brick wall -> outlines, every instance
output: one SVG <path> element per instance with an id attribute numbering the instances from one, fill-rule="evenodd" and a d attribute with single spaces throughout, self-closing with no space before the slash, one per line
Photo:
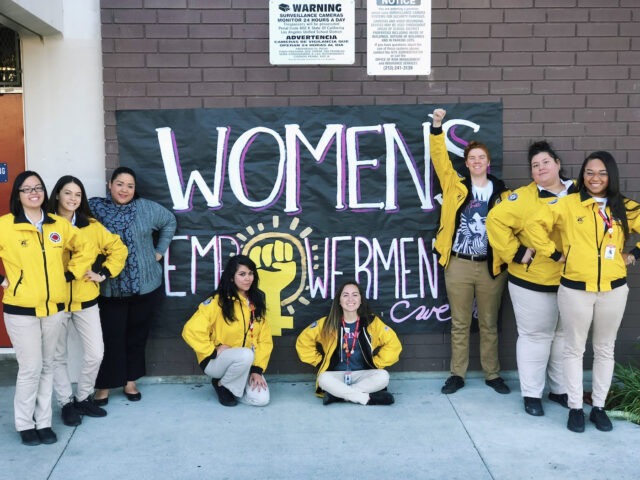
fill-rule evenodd
<path id="1" fill-rule="evenodd" d="M 356 0 L 356 64 L 352 66 L 319 67 L 311 66 L 289 67 L 269 66 L 268 1 L 247 0 L 101 0 L 107 175 L 119 164 L 114 112 L 119 109 L 236 108 L 275 106 L 420 104 L 499 101 L 504 105 L 504 179 L 513 188 L 529 182 L 525 151 L 532 139 L 546 138 L 551 141 L 560 155 L 568 173 L 575 176 L 585 155 L 596 149 L 610 150 L 620 164 L 623 192 L 640 201 L 640 3 L 636 0 L 432 0 L 432 74 L 427 77 L 368 77 L 366 73 L 366 1 Z M 448 370 L 449 336 L 441 334 L 403 336 L 404 355 L 396 370 Z M 189 349 L 178 339 L 153 339 L 149 345 L 150 374 L 197 373 Z M 637 266 L 630 275 L 631 292 L 617 347 L 618 361 L 640 354 L 633 346 L 640 333 L 640 274 Z M 500 354 L 504 369 L 515 369 L 515 326 L 509 300 L 504 298 Z M 270 371 L 284 373 L 310 371 L 295 360 L 292 337 L 278 337 Z M 472 341 L 471 369 L 479 369 L 477 341 Z"/>

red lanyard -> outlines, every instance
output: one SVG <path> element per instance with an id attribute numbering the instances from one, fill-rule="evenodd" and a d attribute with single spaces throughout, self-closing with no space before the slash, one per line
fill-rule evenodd
<path id="1" fill-rule="evenodd" d="M 612 237 L 613 229 L 613 223 L 611 219 L 599 208 L 598 211 L 599 214 L 603 220 L 607 228 L 607 232 L 609 233 L 610 238 Z"/>
<path id="2" fill-rule="evenodd" d="M 350 357 L 354 352 L 358 338 L 359 332 L 359 317 L 358 317 L 353 335 L 353 341 L 351 346 L 349 349 L 349 336 L 350 328 L 347 330 L 346 323 L 342 318 L 343 334 L 343 341 L 344 339 L 343 347 L 346 357 L 347 368 L 349 368 L 349 363 Z"/>

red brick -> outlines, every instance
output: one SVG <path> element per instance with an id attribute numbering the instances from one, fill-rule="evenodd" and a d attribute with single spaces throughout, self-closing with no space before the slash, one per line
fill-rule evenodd
<path id="1" fill-rule="evenodd" d="M 333 105 L 373 105 L 375 102 L 375 97 L 373 96 L 362 95 L 355 97 L 347 97 L 349 96 L 341 97 L 335 97 L 331 100 Z"/>
<path id="2" fill-rule="evenodd" d="M 245 51 L 245 47 L 246 45 L 244 40 L 230 39 L 225 39 L 222 38 L 218 39 L 202 39 L 202 51 L 205 53 L 211 52 L 230 53 L 237 53 Z"/>
<path id="3" fill-rule="evenodd" d="M 204 108 L 246 108 L 247 106 L 245 98 L 237 97 L 233 97 L 228 96 L 224 97 L 211 97 L 203 98 L 203 104 Z"/>
<path id="4" fill-rule="evenodd" d="M 492 9 L 474 9 L 472 10 L 460 10 L 460 15 L 461 21 L 451 21 L 447 23 L 461 23 L 465 24 L 476 23 L 481 23 L 498 24 L 503 22 L 504 15 L 502 10 Z"/>
<path id="5" fill-rule="evenodd" d="M 182 24 L 180 23 L 189 24 L 196 24 L 201 23 L 201 13 L 197 10 L 190 10 L 187 9 L 183 10 L 159 10 L 157 13 L 159 23 Z"/>
<path id="6" fill-rule="evenodd" d="M 136 24 L 154 24 L 157 20 L 157 16 L 155 10 L 115 10 L 113 16 L 115 23 Z"/>
<path id="7" fill-rule="evenodd" d="M 568 66 L 568 67 L 544 67 L 545 77 L 546 80 L 575 79 L 582 79 L 586 78 L 587 68 L 585 67 Z"/>
<path id="8" fill-rule="evenodd" d="M 245 81 L 246 77 L 246 72 L 244 68 L 233 68 L 222 67 L 218 68 L 209 68 L 203 69 L 203 81 L 219 81 L 240 82 Z"/>
<path id="9" fill-rule="evenodd" d="M 222 11 L 218 10 L 208 11 L 202 11 L 202 23 L 210 23 L 217 24 L 215 23 L 230 24 L 242 24 L 245 22 L 244 13 L 242 10 L 235 10 Z M 264 26 L 265 24 L 260 25 Z"/>
<path id="10" fill-rule="evenodd" d="M 600 24 L 589 23 L 577 24 L 577 32 L 578 36 L 584 36 L 589 38 L 599 36 L 616 36 L 618 32 L 618 23 L 598 23 Z"/>
<path id="11" fill-rule="evenodd" d="M 203 41 L 196 39 L 191 39 L 184 38 L 180 39 L 160 39 L 158 45 L 158 51 L 164 53 L 176 53 L 180 52 L 183 53 L 200 52 L 204 49 L 202 47 Z"/>
<path id="12" fill-rule="evenodd" d="M 326 82 L 331 81 L 331 71 L 327 69 L 323 69 L 316 67 L 310 67 L 302 66 L 291 69 L 289 73 L 289 79 L 293 81 L 319 81 Z"/>
<path id="13" fill-rule="evenodd" d="M 153 25 L 145 25 L 145 36 L 148 38 L 159 38 L 163 39 L 176 38 L 187 38 L 188 26 L 180 24 L 157 24 Z"/>
<path id="14" fill-rule="evenodd" d="M 541 51 L 545 51 L 545 39 L 541 38 L 508 38 L 504 40 L 504 52 L 518 52 Z"/>
<path id="15" fill-rule="evenodd" d="M 492 102 L 496 103 L 501 101 L 502 97 L 495 95 L 459 95 L 457 103 L 479 103 Z"/>
<path id="16" fill-rule="evenodd" d="M 461 70 L 461 80 L 491 80 L 495 81 L 501 79 L 501 73 L 499 69 L 491 69 L 484 67 L 469 67 Z"/>
<path id="17" fill-rule="evenodd" d="M 528 53 L 503 52 L 499 52 L 491 54 L 491 60 L 490 65 L 505 66 L 514 66 L 519 65 L 524 66 L 528 66 L 532 65 L 532 54 Z"/>
<path id="18" fill-rule="evenodd" d="M 421 82 L 417 83 L 410 83 L 405 86 L 405 95 L 414 95 L 418 96 L 423 95 L 445 95 L 447 86 L 446 82 Z"/>
<path id="19" fill-rule="evenodd" d="M 596 108 L 626 107 L 627 103 L 627 95 L 604 95 L 600 94 L 598 95 L 592 95 L 587 97 L 587 107 Z"/>
<path id="20" fill-rule="evenodd" d="M 238 25 L 232 25 L 232 38 L 269 38 L 269 30 L 267 25 L 247 25 L 242 24 Z"/>
<path id="21" fill-rule="evenodd" d="M 544 108 L 582 108 L 586 106 L 586 102 L 587 100 L 585 95 L 545 95 L 543 98 L 543 102 Z"/>
<path id="22" fill-rule="evenodd" d="M 288 73 L 286 69 L 272 68 L 257 68 L 253 69 L 246 69 L 246 80 L 249 82 L 262 81 L 279 82 L 286 83 L 289 78 Z"/>
<path id="23" fill-rule="evenodd" d="M 489 93 L 489 82 L 449 82 L 447 88 L 447 93 L 454 95 L 472 94 L 477 95 L 485 95 Z"/>
<path id="24" fill-rule="evenodd" d="M 612 122 L 600 123 L 591 123 L 585 124 L 585 131 L 586 135 L 591 136 L 603 136 L 608 137 L 627 136 L 627 124 L 625 123 L 616 122 L 610 121 Z"/>
<path id="25" fill-rule="evenodd" d="M 615 80 L 586 80 L 582 81 L 575 81 L 575 92 L 578 93 L 594 94 L 609 93 L 616 93 L 616 84 Z"/>
<path id="26" fill-rule="evenodd" d="M 323 96 L 336 96 L 351 95 L 356 96 L 362 94 L 362 87 L 361 83 L 357 82 L 328 82 L 324 83 L 319 83 L 319 94 Z"/>
<path id="27" fill-rule="evenodd" d="M 144 37 L 144 25 L 106 25 L 102 24 L 102 38 L 140 38 Z"/>
<path id="28" fill-rule="evenodd" d="M 222 25 L 202 24 L 200 25 L 189 25 L 188 29 L 190 38 L 231 38 L 231 26 L 227 25 Z"/>
<path id="29" fill-rule="evenodd" d="M 144 52 L 149 53 L 158 51 L 158 41 L 149 39 L 115 39 L 115 47 L 116 51 L 121 52 Z"/>
<path id="30" fill-rule="evenodd" d="M 590 66 L 597 65 L 618 65 L 618 54 L 615 52 L 577 52 L 576 65 L 586 65 Z"/>
<path id="31" fill-rule="evenodd" d="M 481 38 L 474 39 L 461 39 L 460 51 L 465 52 L 490 52 L 501 51 L 503 46 L 503 40 L 491 38 L 487 39 Z M 508 40 L 504 40 L 505 44 Z"/>
<path id="32" fill-rule="evenodd" d="M 185 55 L 181 56 L 187 58 L 190 66 L 201 67 L 206 67 L 229 66 L 233 65 L 232 61 L 232 57 L 230 54 L 218 53 L 204 53 L 200 54 L 189 54 L 188 57 Z"/>
<path id="33" fill-rule="evenodd" d="M 159 99 L 155 98 L 145 97 L 144 98 L 138 97 L 122 97 L 117 99 L 116 110 L 136 110 L 155 109 L 159 108 L 160 104 Z"/>
<path id="34" fill-rule="evenodd" d="M 505 22 L 511 22 L 529 24 L 546 23 L 546 13 L 544 9 L 523 8 L 519 9 L 505 9 Z"/>
<path id="35" fill-rule="evenodd" d="M 502 79 L 506 81 L 523 80 L 527 80 L 531 81 L 536 80 L 540 80 L 544 79 L 545 68 L 539 67 L 505 67 L 501 69 L 502 71 Z"/>
<path id="36" fill-rule="evenodd" d="M 189 58 L 187 55 L 179 54 L 160 53 L 158 54 L 147 54 L 146 57 L 147 67 L 187 67 Z"/>
<path id="37" fill-rule="evenodd" d="M 401 82 L 393 81 L 389 82 L 385 82 L 363 83 L 363 95 L 401 95 L 403 92 L 403 86 Z"/>
<path id="38" fill-rule="evenodd" d="M 486 24 L 449 24 L 447 30 L 447 34 L 449 38 L 484 38 L 489 37 L 490 29 L 490 25 Z"/>
<path id="39" fill-rule="evenodd" d="M 233 84 L 229 82 L 201 82 L 190 85 L 189 90 L 191 96 L 199 97 L 222 96 L 229 96 L 233 95 Z"/>
<path id="40" fill-rule="evenodd" d="M 143 67 L 145 64 L 145 55 L 141 53 L 134 53 L 126 54 L 120 53 L 116 54 L 107 54 L 103 54 L 103 68 L 116 67 Z"/>
<path id="41" fill-rule="evenodd" d="M 545 37 L 571 37 L 575 36 L 576 30 L 576 24 L 572 23 L 568 23 L 564 24 L 560 23 L 541 23 L 533 25 L 533 32 L 534 36 Z"/>
<path id="42" fill-rule="evenodd" d="M 530 123 L 532 120 L 532 111 L 528 109 L 507 109 L 503 111 L 503 123 Z"/>
<path id="43" fill-rule="evenodd" d="M 151 83 L 147 85 L 147 95 L 154 97 L 170 97 L 189 96 L 189 88 L 187 84 L 181 83 Z"/>
<path id="44" fill-rule="evenodd" d="M 542 124 L 533 124 L 511 124 L 503 126 L 504 137 L 527 137 L 531 138 L 536 137 L 540 137 L 542 134 Z"/>
<path id="45" fill-rule="evenodd" d="M 532 111 L 532 123 L 545 123 L 552 122 L 569 123 L 574 121 L 573 114 L 573 110 L 561 109 L 550 109 L 539 110 L 539 109 Z"/>
<path id="46" fill-rule="evenodd" d="M 526 95 L 524 96 L 505 96 L 503 99 L 503 106 L 505 109 L 512 108 L 525 108 L 536 109 L 545 107 L 543 101 L 544 97 L 540 95 Z"/>
<path id="47" fill-rule="evenodd" d="M 158 81 L 158 71 L 155 69 L 148 68 L 120 68 L 115 70 L 115 81 L 124 83 L 131 82 L 140 82 L 142 83 Z"/>
<path id="48" fill-rule="evenodd" d="M 559 52 L 551 52 L 547 53 L 533 53 L 533 65 L 547 65 L 551 66 L 560 65 L 564 66 L 569 65 L 573 65 L 575 62 L 575 53 Z"/>
<path id="49" fill-rule="evenodd" d="M 193 97 L 172 97 L 162 96 L 160 99 L 160 109 L 194 109 L 203 108 L 203 101 L 201 98 Z"/>
<path id="50" fill-rule="evenodd" d="M 194 82 L 198 82 L 202 81 L 202 70 L 193 68 L 164 68 L 159 70 L 159 80 L 162 82 L 183 82 L 187 83 Z"/>
<path id="51" fill-rule="evenodd" d="M 516 95 L 531 94 L 531 81 L 503 81 L 499 82 L 492 82 L 490 90 L 492 94 L 509 95 Z"/>
<path id="52" fill-rule="evenodd" d="M 629 49 L 630 43 L 630 39 L 625 38 L 601 37 L 599 38 L 589 38 L 589 50 L 596 51 L 602 50 L 603 51 L 621 51 Z"/>
<path id="53" fill-rule="evenodd" d="M 632 21 L 631 9 L 617 8 L 594 8 L 590 10 L 590 22 L 627 22 Z"/>
<path id="54" fill-rule="evenodd" d="M 262 96 L 275 95 L 275 84 L 271 82 L 256 82 L 250 83 L 237 83 L 233 85 L 233 94 L 243 96 L 243 95 L 258 96 Z"/>
<path id="55" fill-rule="evenodd" d="M 629 67 L 625 66 L 618 66 L 596 67 L 588 67 L 588 79 L 625 79 L 629 78 Z"/>
<path id="56" fill-rule="evenodd" d="M 265 67 L 270 66 L 268 56 L 260 54 L 255 54 L 252 53 L 248 54 L 233 54 L 233 66 L 256 67 Z"/>
<path id="57" fill-rule="evenodd" d="M 612 150 L 615 146 L 615 140 L 609 137 L 595 136 L 588 135 L 590 136 L 584 136 L 574 139 L 574 148 L 577 150 L 581 150 L 587 152 L 599 150 Z"/>
<path id="58" fill-rule="evenodd" d="M 280 107 L 289 106 L 289 102 L 287 98 L 283 97 L 275 97 L 271 96 L 263 97 L 253 97 L 253 96 L 246 99 L 246 105 L 248 108 L 271 107 Z"/>
<path id="59" fill-rule="evenodd" d="M 589 13 L 587 9 L 569 9 L 553 8 L 548 10 L 547 21 L 550 22 L 588 22 L 588 13 Z M 554 4 L 555 0 L 546 0 Z"/>
<path id="60" fill-rule="evenodd" d="M 292 82 L 291 81 L 284 83 L 278 83 L 276 86 L 276 95 L 281 96 L 298 96 L 302 95 L 307 96 L 311 96 L 318 95 L 319 91 L 319 87 L 317 82 Z"/>
<path id="61" fill-rule="evenodd" d="M 546 41 L 546 50 L 550 52 L 557 51 L 567 51 L 571 52 L 578 51 L 583 51 L 587 50 L 588 44 L 588 38 L 547 38 Z"/>
<path id="62" fill-rule="evenodd" d="M 532 37 L 533 25 L 514 24 L 508 23 L 509 24 L 502 23 L 500 24 L 495 24 L 491 26 L 491 37 Z"/>

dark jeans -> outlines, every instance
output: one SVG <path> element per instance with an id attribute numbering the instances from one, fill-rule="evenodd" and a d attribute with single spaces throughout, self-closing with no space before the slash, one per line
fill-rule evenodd
<path id="1" fill-rule="evenodd" d="M 104 344 L 104 357 L 96 381 L 96 389 L 106 389 L 124 386 L 129 381 L 133 381 L 145 375 L 146 371 L 145 354 L 145 349 L 151 321 L 162 294 L 162 287 L 147 294 L 127 297 L 106 297 L 100 296 L 98 301 Z"/>

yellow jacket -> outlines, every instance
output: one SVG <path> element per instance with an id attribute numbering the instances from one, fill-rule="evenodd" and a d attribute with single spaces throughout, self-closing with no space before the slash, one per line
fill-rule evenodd
<path id="1" fill-rule="evenodd" d="M 186 343 L 195 351 L 198 362 L 203 369 L 211 358 L 215 358 L 214 351 L 217 346 L 223 344 L 232 347 L 240 347 L 253 348 L 255 356 L 251 372 L 261 373 L 266 370 L 273 347 L 272 333 L 266 318 L 253 322 L 253 328 L 249 330 L 251 312 L 246 302 L 235 298 L 234 305 L 234 315 L 236 320 L 228 324 L 224 318 L 216 296 L 208 298 L 199 305 L 198 309 L 183 327 L 182 336 Z"/>
<path id="2" fill-rule="evenodd" d="M 371 368 L 382 369 L 392 365 L 398 361 L 402 346 L 396 334 L 390 327 L 383 323 L 379 317 L 375 316 L 367 326 L 363 329 L 358 339 L 365 361 L 370 363 Z M 317 375 L 328 369 L 335 351 L 338 344 L 338 332 L 328 337 L 321 334 L 326 317 L 311 324 L 302 331 L 296 340 L 296 351 L 301 361 L 318 368 Z M 318 390 L 316 379 L 316 390 Z"/>
<path id="3" fill-rule="evenodd" d="M 561 252 L 556 250 L 556 244 L 549 238 L 549 234 L 554 228 L 560 231 L 563 252 L 566 259 L 562 269 L 562 275 L 560 283 L 566 287 L 594 292 L 611 290 L 626 283 L 627 269 L 622 256 L 624 239 L 621 223 L 618 219 L 613 219 L 613 234 L 607 233 L 604 222 L 598 212 L 599 208 L 593 198 L 584 191 L 566 196 L 540 209 L 536 215 L 526 226 L 537 254 L 552 258 L 556 260 L 560 258 Z M 627 212 L 629 230 L 640 234 L 640 209 Z M 638 203 L 628 199 L 625 202 L 627 210 L 638 207 Z M 637 259 L 640 251 L 640 243 L 637 243 L 634 252 Z M 607 255 L 607 250 L 612 250 L 609 246 L 616 248 L 612 255 Z M 611 218 L 609 204 L 606 208 L 607 215 Z"/>
<path id="4" fill-rule="evenodd" d="M 536 255 L 529 265 L 520 263 L 527 249 L 532 247 L 529 231 L 525 229 L 525 225 L 543 205 L 558 199 L 553 193 L 545 190 L 540 190 L 534 181 L 528 185 L 520 188 L 509 195 L 508 199 L 495 206 L 489 213 L 486 224 L 488 236 L 495 255 L 508 264 L 509 280 L 519 286 L 533 290 L 547 292 L 557 291 L 560 280 L 562 266 L 545 255 Z M 557 250 L 563 250 L 559 231 L 553 230 L 549 236 Z M 575 192 L 575 186 L 570 186 L 569 193 Z"/>
<path id="5" fill-rule="evenodd" d="M 128 250 L 118 235 L 110 232 L 99 222 L 93 218 L 89 219 L 77 217 L 76 224 L 85 242 L 86 247 L 91 253 L 92 262 L 98 260 L 99 265 L 93 265 L 94 271 L 109 277 L 116 277 L 123 269 L 127 258 Z M 69 311 L 78 311 L 95 304 L 100 293 L 99 283 L 84 280 L 81 276 L 70 283 L 65 309 Z M 65 262 L 70 261 L 68 252 L 65 256 Z"/>
<path id="6" fill-rule="evenodd" d="M 462 176 L 454 169 L 446 148 L 445 139 L 441 128 L 431 127 L 430 144 L 430 154 L 432 163 L 442 189 L 442 204 L 439 229 L 436 235 L 434 246 L 439 255 L 439 262 L 444 268 L 448 266 L 455 235 L 459 226 L 461 211 L 471 198 L 472 188 L 470 178 Z M 504 182 L 491 175 L 487 176 L 493 184 L 493 193 L 489 202 L 489 210 L 509 194 Z M 493 255 L 492 247 L 489 243 L 487 251 L 490 273 L 494 278 L 507 267 L 498 257 Z"/>
<path id="7" fill-rule="evenodd" d="M 20 315 L 29 315 L 42 317 L 51 315 L 63 310 L 68 294 L 67 280 L 80 279 L 90 267 L 92 261 L 90 249 L 86 248 L 82 236 L 65 218 L 45 213 L 41 234 L 27 219 L 23 214 L 16 217 L 11 213 L 0 217 L 0 257 L 3 261 L 9 286 L 4 292 L 3 303 L 5 312 Z M 64 257 L 71 252 L 71 259 L 66 263 Z"/>

